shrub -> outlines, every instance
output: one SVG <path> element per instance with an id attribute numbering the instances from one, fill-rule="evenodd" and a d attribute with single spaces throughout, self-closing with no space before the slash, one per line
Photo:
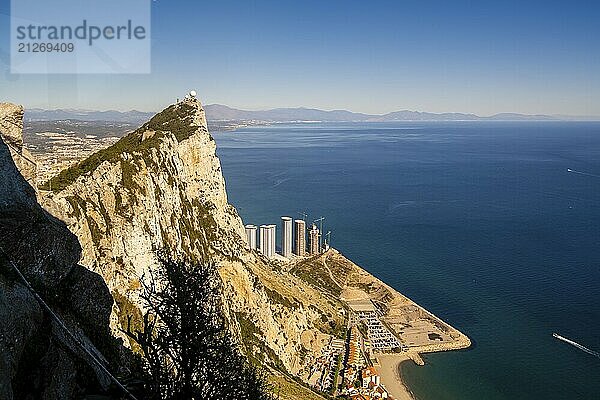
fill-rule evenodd
<path id="1" fill-rule="evenodd" d="M 261 369 L 250 364 L 240 352 L 231 338 L 222 312 L 221 283 L 213 266 L 186 262 L 177 262 L 162 257 L 159 268 L 150 277 L 150 284 L 144 284 L 142 298 L 149 310 L 143 315 L 143 329 L 128 329 L 124 332 L 139 345 L 144 355 L 148 377 L 148 398 L 163 399 L 216 399 L 269 400 L 274 399 L 264 373 Z"/>

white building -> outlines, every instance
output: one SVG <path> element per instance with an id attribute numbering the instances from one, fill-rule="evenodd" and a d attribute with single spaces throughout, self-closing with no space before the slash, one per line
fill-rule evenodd
<path id="1" fill-rule="evenodd" d="M 374 387 L 375 387 L 380 385 L 381 383 L 380 377 L 374 367 L 368 367 L 364 369 L 363 368 L 361 376 L 362 386 L 364 388 L 368 388 L 371 383 Z"/>
<path id="2" fill-rule="evenodd" d="M 292 242 L 293 236 L 292 219 L 291 217 L 281 216 L 282 224 L 282 244 L 281 249 L 283 257 L 290 257 L 292 253 Z"/>
<path id="3" fill-rule="evenodd" d="M 245 226 L 247 241 L 247 242 L 251 250 L 252 249 L 256 249 L 257 247 L 256 234 L 257 236 L 257 227 L 254 225 L 249 224 Z"/>
<path id="4" fill-rule="evenodd" d="M 267 256 L 269 257 L 273 257 L 275 255 L 276 251 L 276 225 L 272 224 L 274 225 L 268 225 L 267 227 L 269 231 L 268 240 L 267 242 L 268 246 L 268 252 Z"/>
<path id="5" fill-rule="evenodd" d="M 272 257 L 275 253 L 275 245 L 276 225 L 261 225 L 260 228 L 259 249 L 261 253 L 268 257 Z"/>
<path id="6" fill-rule="evenodd" d="M 268 240 L 268 229 L 267 225 L 261 225 L 259 228 L 259 250 L 262 254 L 267 255 L 267 246 L 266 244 Z"/>

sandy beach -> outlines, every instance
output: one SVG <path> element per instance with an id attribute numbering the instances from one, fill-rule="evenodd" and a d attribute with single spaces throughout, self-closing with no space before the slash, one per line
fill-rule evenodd
<path id="1" fill-rule="evenodd" d="M 397 400 L 416 400 L 402 380 L 399 369 L 401 362 L 413 362 L 409 356 L 405 354 L 387 354 L 383 355 L 377 355 L 381 365 L 376 367 L 381 377 L 382 382 L 385 386 L 392 397 Z"/>

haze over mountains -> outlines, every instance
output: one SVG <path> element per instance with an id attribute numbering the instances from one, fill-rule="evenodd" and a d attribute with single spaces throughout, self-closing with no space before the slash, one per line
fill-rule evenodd
<path id="1" fill-rule="evenodd" d="M 243 121 L 288 122 L 312 121 L 325 122 L 381 122 L 404 121 L 455 121 L 502 120 L 506 121 L 541 120 L 576 120 L 585 121 L 600 120 L 600 117 L 588 116 L 542 115 L 533 115 L 514 113 L 501 113 L 490 116 L 480 116 L 468 113 L 434 113 L 404 110 L 380 115 L 372 114 L 356 113 L 344 110 L 334 110 L 330 111 L 300 107 L 296 108 L 279 108 L 259 111 L 241 110 L 218 104 L 211 104 L 204 107 L 208 120 L 217 121 Z M 137 123 L 142 123 L 153 116 L 154 112 L 143 112 L 135 110 L 124 112 L 112 110 L 104 111 L 65 109 L 48 110 L 40 109 L 30 109 L 25 112 L 25 119 L 32 121 L 79 120 L 92 121 L 107 121 Z"/>

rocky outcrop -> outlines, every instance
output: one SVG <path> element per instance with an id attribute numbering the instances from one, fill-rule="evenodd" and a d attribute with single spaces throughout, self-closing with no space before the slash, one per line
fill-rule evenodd
<path id="1" fill-rule="evenodd" d="M 87 349 L 100 355 L 104 351 L 111 352 L 116 349 L 109 334 L 109 317 L 113 301 L 102 278 L 78 264 L 82 252 L 77 239 L 68 229 L 65 224 L 48 213 L 37 203 L 35 191 L 19 171 L 19 153 L 22 149 L 22 107 L 2 104 L 0 108 L 0 360 L 0 399 L 22 398 L 71 399 L 78 392 L 108 384 L 107 379 L 85 352 L 64 329 L 65 326 Z M 60 323 L 53 319 L 42 305 L 40 298 L 59 316 Z M 97 372 L 99 380 L 92 378 Z"/>
<path id="2" fill-rule="evenodd" d="M 165 251 L 172 257 L 180 257 L 199 262 L 210 262 L 217 266 L 224 285 L 223 296 L 233 333 L 239 337 L 251 358 L 295 374 L 305 366 L 307 352 L 302 343 L 303 333 L 331 329 L 330 324 L 322 327 L 314 322 L 329 318 L 336 324 L 337 305 L 296 277 L 247 248 L 243 224 L 235 209 L 228 203 L 224 180 L 214 141 L 207 128 L 204 111 L 199 101 L 192 97 L 167 108 L 138 129 L 111 146 L 55 177 L 51 186 L 57 190 L 53 193 L 44 193 L 44 205 L 54 213 L 59 213 L 84 247 L 80 263 L 103 276 L 116 301 L 112 316 L 113 331 L 117 336 L 127 322 L 127 315 L 140 315 L 143 305 L 139 298 L 140 284 L 157 265 L 157 251 Z"/>
<path id="3" fill-rule="evenodd" d="M 100 160 L 89 173 L 79 165 L 68 170 L 68 183 L 59 176 L 54 187 L 65 186 L 58 194 L 45 196 L 48 209 L 61 212 L 71 229 L 81 240 L 83 251 L 81 262 L 101 274 L 111 289 L 126 292 L 139 287 L 139 280 L 149 268 L 156 264 L 156 251 L 163 248 L 173 254 L 185 255 L 199 261 L 216 254 L 232 259 L 240 256 L 244 245 L 241 239 L 243 228 L 235 209 L 228 204 L 219 161 L 215 154 L 215 145 L 207 130 L 203 111 L 199 104 L 190 100 L 168 108 L 139 129 L 110 148 L 100 153 Z"/>
<path id="4" fill-rule="evenodd" d="M 9 103 L 0 103 L 0 131 L 2 134 L 2 138 L 6 145 L 11 146 L 20 151 L 23 147 L 23 140 L 22 136 L 24 111 L 22 106 Z"/>
<path id="5" fill-rule="evenodd" d="M 23 117 L 24 111 L 22 106 L 9 103 L 0 103 L 0 130 L 4 142 L 10 150 L 11 155 L 18 169 L 24 178 L 35 188 L 36 184 L 36 180 L 37 164 L 34 158 L 28 150 L 24 148 L 22 135 L 23 125 Z"/>

